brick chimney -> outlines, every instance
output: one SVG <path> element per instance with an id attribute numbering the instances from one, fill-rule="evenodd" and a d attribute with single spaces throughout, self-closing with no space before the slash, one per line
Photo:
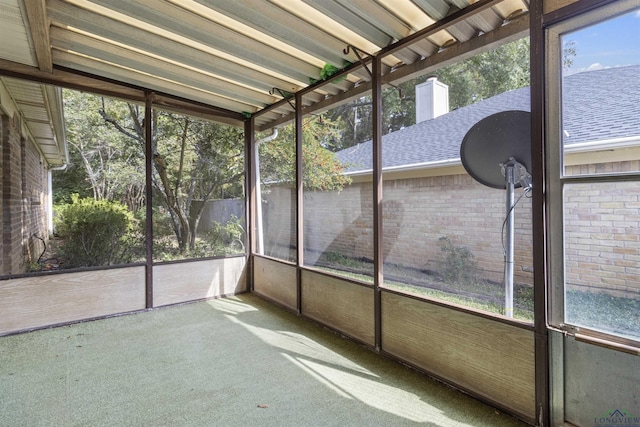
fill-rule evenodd
<path id="1" fill-rule="evenodd" d="M 449 112 L 449 103 L 448 86 L 437 80 L 437 77 L 431 77 L 425 82 L 415 86 L 416 94 L 416 124 L 426 120 L 430 120 Z"/>

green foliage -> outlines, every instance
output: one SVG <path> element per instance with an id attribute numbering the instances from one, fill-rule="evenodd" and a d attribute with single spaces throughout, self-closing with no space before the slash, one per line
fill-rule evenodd
<path id="1" fill-rule="evenodd" d="M 194 243 L 182 252 L 177 246 L 175 242 L 175 237 L 171 235 L 171 231 L 167 228 L 170 224 L 166 217 L 154 218 L 154 222 L 159 230 L 163 230 L 163 234 L 159 235 L 154 228 L 154 237 L 153 252 L 154 260 L 159 261 L 169 261 L 188 258 L 198 258 L 239 254 L 244 253 L 245 249 L 244 241 L 245 237 L 245 230 L 242 218 L 232 216 L 226 223 L 214 222 L 209 230 L 205 233 L 201 233 Z"/>
<path id="2" fill-rule="evenodd" d="M 323 254 L 326 261 L 329 265 L 336 266 L 340 266 L 350 268 L 354 268 L 361 267 L 362 262 L 346 256 L 340 253 L 331 251 L 332 252 L 326 252 Z"/>
<path id="3" fill-rule="evenodd" d="M 177 240 L 179 252 L 195 250 L 196 235 L 191 218 L 198 218 L 201 213 L 192 211 L 192 200 L 244 197 L 244 146 L 243 129 L 206 121 L 189 116 L 155 109 L 152 114 L 152 149 L 154 154 L 152 176 L 154 200 L 162 206 L 155 209 L 154 225 L 160 225 L 158 234 L 162 240 L 169 230 L 175 237 L 173 242 L 157 241 L 159 245 L 167 244 L 171 247 Z M 132 211 L 138 211 L 145 206 L 145 144 L 144 109 L 140 105 L 65 89 L 64 94 L 66 127 L 71 161 L 68 170 L 54 173 L 55 198 L 58 203 L 69 203 L 72 192 L 99 200 L 114 200 L 123 203 Z M 164 214 L 164 222 L 158 218 Z"/>
<path id="4" fill-rule="evenodd" d="M 439 238 L 439 243 L 444 259 L 444 266 L 441 273 L 446 282 L 450 284 L 461 284 L 468 285 L 476 282 L 477 272 L 477 264 L 473 254 L 467 247 L 454 245 L 448 237 L 444 236 Z"/>
<path id="5" fill-rule="evenodd" d="M 577 54 L 576 44 L 575 40 L 569 40 L 563 43 L 562 60 L 563 70 L 567 70 L 570 69 Z"/>
<path id="6" fill-rule="evenodd" d="M 319 120 L 316 116 L 304 120 L 303 126 L 303 185 L 306 190 L 315 191 L 339 191 L 351 182 L 348 176 L 343 175 L 344 166 L 337 159 L 335 155 L 328 147 L 332 147 L 339 135 L 337 124 Z M 295 146 L 294 131 L 292 126 L 288 126 L 279 130 L 279 137 L 270 142 L 261 144 L 259 150 L 261 174 L 261 179 L 265 184 L 274 183 L 281 185 L 284 183 L 295 184 Z"/>
<path id="7" fill-rule="evenodd" d="M 136 128 L 142 129 L 142 123 L 134 120 L 130 112 L 140 113 L 140 107 L 134 104 L 71 90 L 63 90 L 64 97 L 66 138 L 69 148 L 70 163 L 66 170 L 53 172 L 54 197 L 57 203 L 70 203 L 70 194 L 77 193 L 83 197 L 89 197 L 119 201 L 133 210 L 140 208 L 144 203 L 145 174 L 144 149 L 144 138 L 138 135 Z M 111 123 L 106 121 L 105 116 L 119 124 L 124 132 L 114 129 Z"/>
<path id="8" fill-rule="evenodd" d="M 510 90 L 528 86 L 530 81 L 530 74 L 529 57 L 530 45 L 529 38 L 523 38 L 475 56 L 461 62 L 437 71 L 435 75 L 443 82 L 449 85 L 450 109 L 454 110 L 480 101 Z"/>
<path id="9" fill-rule="evenodd" d="M 77 267 L 122 264 L 133 261 L 136 257 L 141 255 L 142 248 L 140 235 L 136 231 L 136 221 L 132 212 L 120 203 L 103 200 L 95 200 L 91 198 L 81 198 L 77 195 L 73 195 L 71 204 L 56 206 L 56 231 L 64 242 L 61 247 L 62 256 L 66 259 L 65 265 L 69 267 Z"/>
<path id="10" fill-rule="evenodd" d="M 244 243 L 245 231 L 242 219 L 232 215 L 230 219 L 224 224 L 216 221 L 207 233 L 205 238 L 206 242 L 210 245 L 211 249 L 215 255 L 236 254 L 244 252 Z"/>
<path id="11" fill-rule="evenodd" d="M 84 167 L 75 163 L 71 163 L 63 170 L 53 171 L 52 176 L 52 183 L 55 190 L 53 194 L 53 203 L 57 205 L 62 204 L 67 204 L 71 203 L 73 194 L 77 194 L 81 197 L 92 197 L 93 193 L 89 185 L 86 184 L 87 180 L 87 175 Z"/>
<path id="12" fill-rule="evenodd" d="M 322 80 L 326 80 L 335 74 L 341 71 L 340 69 L 328 63 L 326 63 L 323 67 L 320 72 L 320 76 Z M 341 81 L 345 79 L 347 75 L 335 80 L 336 83 Z"/>

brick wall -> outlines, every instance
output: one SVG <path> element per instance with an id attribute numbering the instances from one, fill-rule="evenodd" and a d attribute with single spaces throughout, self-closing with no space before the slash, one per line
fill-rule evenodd
<path id="1" fill-rule="evenodd" d="M 36 234 L 41 237 L 47 237 L 46 214 L 47 200 L 47 172 L 43 161 L 35 145 L 20 134 L 20 127 L 17 119 L 0 114 L 1 130 L 0 136 L 2 173 L 1 194 L 2 218 L 2 262 L 0 274 L 17 274 L 27 271 L 31 263 L 36 262 L 43 248 L 42 242 L 32 236 Z"/>
<path id="2" fill-rule="evenodd" d="M 454 244 L 464 246 L 473 252 L 482 276 L 491 280 L 502 281 L 504 260 L 501 239 L 501 231 L 505 209 L 505 192 L 482 186 L 467 175 L 444 176 L 385 181 L 383 209 L 383 248 L 384 262 L 414 268 L 439 270 L 443 256 L 437 239 L 448 236 Z M 340 192 L 306 192 L 304 202 L 305 262 L 312 266 L 321 252 L 336 252 L 345 256 L 373 258 L 373 217 L 372 184 L 352 184 Z M 516 237 L 514 282 L 532 284 L 532 264 L 531 209 L 530 200 L 524 197 L 516 209 Z M 278 209 L 285 203 L 278 200 L 291 197 L 291 189 L 274 190 L 265 195 L 264 214 L 270 230 L 265 236 L 267 247 L 276 247 L 269 239 L 279 235 L 286 235 L 286 230 L 293 225 Z"/>
<path id="3" fill-rule="evenodd" d="M 1 116 L 2 124 L 2 156 L 3 170 L 2 182 L 3 190 L 2 213 L 2 230 L 3 274 L 23 272 L 21 243 L 22 233 L 22 212 L 21 199 L 22 183 L 20 178 L 21 174 L 21 143 L 16 121 L 6 116 Z"/>
<path id="4" fill-rule="evenodd" d="M 448 236 L 454 244 L 464 246 L 473 252 L 483 277 L 500 282 L 503 278 L 502 225 L 505 213 L 505 192 L 477 184 L 469 175 L 460 175 L 390 180 L 384 182 L 383 223 L 383 248 L 384 262 L 415 268 L 439 270 L 442 260 L 438 238 Z M 566 278 L 569 289 L 576 288 L 608 293 L 619 296 L 640 296 L 640 185 L 636 182 L 573 184 L 565 190 L 565 234 Z M 354 184 L 339 192 L 306 192 L 304 202 L 304 220 L 306 263 L 312 265 L 320 252 L 331 251 L 354 257 L 372 257 L 373 228 L 371 184 Z M 291 218 L 295 218 L 295 193 L 292 189 L 274 187 L 264 197 L 265 234 L 267 254 L 284 258 L 287 246 L 295 247 L 295 227 Z M 524 284 L 532 284 L 532 258 L 531 203 L 525 196 L 516 207 L 514 282 Z M 640 161 L 575 166 L 567 169 L 567 174 L 640 171 Z M 522 190 L 516 190 L 517 198 Z"/>
<path id="5" fill-rule="evenodd" d="M 34 234 L 41 238 L 46 239 L 48 236 L 47 221 L 48 197 L 48 182 L 46 164 L 35 145 L 29 141 L 23 139 L 23 164 L 22 173 L 23 191 L 22 195 L 23 201 L 23 222 L 24 226 L 23 241 L 23 249 L 26 262 L 32 263 L 37 261 L 43 249 L 42 241 L 34 237 Z"/>
<path id="6" fill-rule="evenodd" d="M 583 183 L 566 185 L 564 193 L 565 219 L 565 276 L 569 289 L 578 288 L 583 290 L 598 291 L 605 290 L 612 295 L 640 297 L 640 187 L 637 182 L 617 182 L 615 183 Z M 613 165 L 613 169 L 619 169 L 620 165 Z M 625 169 L 630 165 L 622 165 Z M 638 170 L 639 163 L 634 170 Z"/>
<path id="7" fill-rule="evenodd" d="M 372 187 L 370 183 L 349 186 L 339 192 L 304 192 L 304 237 L 305 263 L 313 266 L 323 252 L 329 252 L 338 253 L 348 257 L 373 259 L 373 218 Z"/>
<path id="8" fill-rule="evenodd" d="M 466 247 L 472 252 L 479 268 L 481 277 L 496 281 L 503 281 L 504 255 L 502 243 L 502 227 L 505 217 L 505 191 L 486 187 L 476 182 L 469 176 L 465 174 L 385 181 L 383 190 L 384 198 L 383 207 L 384 239 L 383 250 L 385 263 L 389 263 L 424 269 L 440 270 L 443 259 L 439 238 L 448 237 L 454 245 Z M 515 256 L 514 283 L 532 284 L 532 264 L 531 205 L 529 199 L 523 196 L 515 210 Z M 522 190 L 516 190 L 516 197 L 522 194 Z"/>

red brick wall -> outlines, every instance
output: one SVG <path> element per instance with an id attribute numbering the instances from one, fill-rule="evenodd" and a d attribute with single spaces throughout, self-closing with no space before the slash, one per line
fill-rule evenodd
<path id="1" fill-rule="evenodd" d="M 17 119 L 0 114 L 1 130 L 0 136 L 2 173 L 1 192 L 2 220 L 2 262 L 0 274 L 17 274 L 27 271 L 31 263 L 36 262 L 42 250 L 42 243 L 33 237 L 33 233 L 43 238 L 47 237 L 46 217 L 47 197 L 47 171 L 41 156 L 33 143 L 22 136 L 19 131 L 20 127 Z"/>
<path id="2" fill-rule="evenodd" d="M 23 197 L 23 222 L 24 226 L 23 243 L 23 248 L 26 261 L 30 263 L 36 262 L 42 252 L 43 246 L 42 241 L 34 237 L 34 234 L 41 238 L 46 239 L 48 236 L 47 221 L 48 199 L 48 181 L 46 165 L 35 145 L 31 142 L 25 141 L 22 152 L 23 160 L 22 176 L 23 188 L 22 199 Z"/>

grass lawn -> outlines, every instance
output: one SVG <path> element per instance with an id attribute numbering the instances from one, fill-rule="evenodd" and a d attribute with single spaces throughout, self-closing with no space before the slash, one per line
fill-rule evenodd
<path id="1" fill-rule="evenodd" d="M 618 335 L 631 339 L 640 340 L 640 300 L 636 299 L 618 297 L 602 293 L 588 292 L 577 290 L 568 290 L 565 299 L 567 323 Z"/>
<path id="2" fill-rule="evenodd" d="M 446 282 L 437 272 L 421 270 L 395 265 L 385 264 L 384 269 L 385 280 L 384 286 L 390 289 L 453 303 L 498 314 L 504 314 L 504 288 L 502 284 L 485 280 L 477 280 L 451 284 Z M 373 265 L 370 261 L 350 258 L 329 254 L 329 256 L 321 258 L 316 266 L 325 271 L 348 278 L 373 284 Z M 531 286 L 515 284 L 514 289 L 514 315 L 516 319 L 533 322 L 533 290 Z"/>

